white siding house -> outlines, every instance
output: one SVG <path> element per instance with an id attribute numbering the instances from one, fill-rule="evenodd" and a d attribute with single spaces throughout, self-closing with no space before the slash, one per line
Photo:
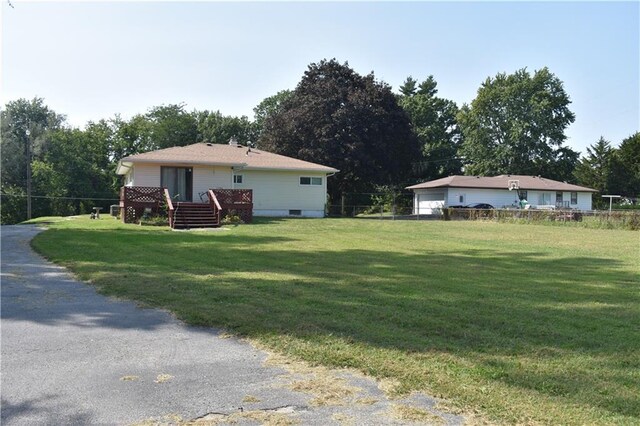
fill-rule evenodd
<path id="1" fill-rule="evenodd" d="M 566 208 L 580 210 L 591 210 L 593 189 L 535 176 L 513 175 L 502 175 L 493 177 L 461 176 L 452 176 L 407 187 L 414 192 L 413 214 L 438 214 L 442 208 L 480 203 L 489 204 L 496 208 L 515 208 L 520 205 L 520 201 L 525 199 L 532 208 Z M 518 183 L 519 190 L 508 190 L 510 180 Z"/>
<path id="2" fill-rule="evenodd" d="M 235 144 L 229 145 L 199 143 L 183 147 L 175 147 L 136 155 L 124 158 L 119 162 L 117 173 L 124 176 L 124 186 L 167 187 L 171 195 L 180 201 L 207 202 L 206 192 L 210 189 L 251 189 L 253 193 L 253 216 L 287 216 L 324 217 L 327 197 L 327 179 L 339 171 L 333 168 Z"/>

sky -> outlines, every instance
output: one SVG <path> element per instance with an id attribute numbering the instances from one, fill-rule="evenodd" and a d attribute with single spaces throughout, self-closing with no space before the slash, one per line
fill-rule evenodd
<path id="1" fill-rule="evenodd" d="M 392 86 L 395 92 L 409 74 L 420 81 L 432 74 L 438 83 L 439 96 L 455 101 L 459 105 L 473 101 L 482 82 L 500 72 L 512 73 L 525 67 L 531 72 L 546 66 L 563 82 L 577 120 L 567 128 L 567 145 L 583 153 L 602 136 L 615 146 L 640 128 L 640 2 L 257 2 L 31 2 L 2 0 L 1 104 L 15 99 L 40 97 L 56 112 L 66 115 L 69 124 L 82 128 L 87 121 L 113 117 L 117 112 L 127 119 L 156 105 L 185 103 L 187 110 L 217 110 L 226 115 L 245 115 L 253 119 L 253 108 L 265 98 L 285 89 L 294 89 L 309 64 L 332 58 L 345 62 L 361 74 L 375 73 L 376 78 Z"/>

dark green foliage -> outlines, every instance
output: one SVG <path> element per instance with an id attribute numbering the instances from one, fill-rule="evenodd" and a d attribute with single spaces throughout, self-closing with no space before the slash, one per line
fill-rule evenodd
<path id="1" fill-rule="evenodd" d="M 198 135 L 198 128 L 196 119 L 193 114 L 186 112 L 183 104 L 170 104 L 151 108 L 146 116 L 151 125 L 151 130 L 149 135 L 150 141 L 149 145 L 152 150 L 166 148 L 174 146 L 183 146 L 195 143 Z"/>
<path id="2" fill-rule="evenodd" d="M 257 106 L 253 109 L 254 113 L 254 125 L 256 133 L 259 135 L 262 131 L 265 122 L 268 117 L 278 113 L 282 110 L 284 102 L 291 98 L 293 92 L 289 90 L 283 90 L 274 95 L 266 98 Z"/>
<path id="3" fill-rule="evenodd" d="M 640 198 L 640 131 L 623 140 L 617 150 L 615 150 L 612 162 L 612 168 L 615 173 L 614 182 L 618 188 L 618 192 L 622 195 L 633 198 Z"/>
<path id="4" fill-rule="evenodd" d="M 375 80 L 374 75 L 360 76 L 347 65 L 334 60 L 311 64 L 290 98 L 283 103 L 279 112 L 267 117 L 259 142 L 261 148 L 281 154 L 334 167 L 341 171 L 328 180 L 329 191 L 334 201 L 343 192 L 366 192 L 376 185 L 403 182 L 410 174 L 410 163 L 419 157 L 419 143 L 411 131 L 409 118 L 397 102 L 388 85 Z"/>
<path id="5" fill-rule="evenodd" d="M 587 148 L 587 155 L 581 159 L 574 172 L 577 181 L 582 185 L 590 187 L 599 191 L 593 197 L 594 206 L 604 208 L 608 206 L 608 200 L 602 199 L 601 195 L 605 194 L 612 195 L 619 195 L 630 198 L 637 198 L 640 194 L 640 132 L 625 139 L 617 149 L 611 146 L 610 142 L 601 137 L 596 143 Z"/>
<path id="6" fill-rule="evenodd" d="M 64 121 L 64 116 L 56 114 L 46 106 L 42 98 L 35 98 L 31 100 L 21 99 L 9 102 L 0 112 L 1 130 L 1 140 L 0 144 L 1 160 L 0 188 L 3 194 L 8 194 L 2 197 L 2 205 L 0 217 L 1 223 L 14 223 L 27 219 L 26 207 L 27 167 L 27 143 L 31 144 L 31 159 L 36 161 L 40 159 L 48 143 L 48 132 L 60 128 Z M 27 137 L 26 131 L 31 134 Z"/>
<path id="7" fill-rule="evenodd" d="M 402 86 L 399 87 L 400 93 L 404 96 L 410 96 L 415 94 L 417 89 L 416 87 L 417 81 L 418 80 L 413 79 L 410 75 L 405 81 Z"/>
<path id="8" fill-rule="evenodd" d="M 603 193 L 608 190 L 612 156 L 614 151 L 610 143 L 602 137 L 596 143 L 587 148 L 587 156 L 582 159 L 575 170 L 575 174 L 578 180 L 581 184 L 597 190 Z"/>
<path id="9" fill-rule="evenodd" d="M 576 118 L 568 108 L 570 101 L 561 81 L 545 67 L 531 75 L 525 68 L 509 75 L 502 73 L 493 78 L 487 78 L 478 91 L 477 96 L 470 105 L 464 105 L 457 117 L 465 139 L 460 152 L 465 158 L 465 169 L 468 174 L 484 175 L 513 174 L 540 175 L 544 173 L 551 173 L 555 176 L 567 175 L 566 170 L 576 156 L 566 148 L 560 151 L 566 138 L 564 131 Z M 562 163 L 556 171 L 554 164 L 558 162 Z"/>
<path id="10" fill-rule="evenodd" d="M 228 143 L 232 137 L 239 143 L 245 145 L 250 142 L 255 142 L 256 138 L 255 125 L 245 116 L 240 117 L 228 116 L 224 116 L 218 111 L 214 112 L 205 111 L 196 113 L 198 133 L 198 141 L 204 141 L 213 143 L 224 144 Z"/>
<path id="11" fill-rule="evenodd" d="M 422 148 L 422 157 L 413 160 L 412 167 L 417 181 L 429 180 L 461 173 L 462 162 L 459 158 L 458 153 L 462 139 L 461 133 L 457 123 L 458 108 L 454 102 L 443 98 L 435 97 L 437 84 L 433 76 L 429 76 L 425 81 L 420 84 L 418 90 L 411 92 L 401 89 L 401 93 L 407 92 L 412 94 L 399 96 L 399 102 L 408 114 L 411 120 L 414 133 L 419 140 Z M 414 81 L 409 77 L 406 82 Z"/>

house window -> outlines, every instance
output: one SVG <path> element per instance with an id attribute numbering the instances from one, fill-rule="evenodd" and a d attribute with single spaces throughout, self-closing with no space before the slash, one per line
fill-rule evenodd
<path id="1" fill-rule="evenodd" d="M 576 192 L 571 192 L 571 204 L 574 205 L 578 204 L 578 193 Z"/>
<path id="2" fill-rule="evenodd" d="M 235 175 L 234 174 L 233 179 L 234 184 L 242 184 L 243 182 L 243 175 Z"/>
<path id="3" fill-rule="evenodd" d="M 300 185 L 322 185 L 322 178 L 320 177 L 300 177 Z"/>
<path id="4" fill-rule="evenodd" d="M 301 210 L 289 210 L 289 215 L 292 216 L 301 216 L 302 213 Z"/>
<path id="5" fill-rule="evenodd" d="M 519 190 L 518 192 L 518 196 L 520 200 L 527 200 L 528 198 L 528 192 L 525 190 Z"/>
<path id="6" fill-rule="evenodd" d="M 539 204 L 542 205 L 550 205 L 551 203 L 551 194 L 549 193 L 541 193 L 539 196 Z"/>
<path id="7" fill-rule="evenodd" d="M 458 203 L 463 204 L 465 203 L 465 195 L 463 194 L 459 194 L 458 197 Z"/>
<path id="8" fill-rule="evenodd" d="M 556 191 L 556 203 L 558 204 L 562 204 L 563 200 L 563 192 L 558 191 L 557 193 Z"/>

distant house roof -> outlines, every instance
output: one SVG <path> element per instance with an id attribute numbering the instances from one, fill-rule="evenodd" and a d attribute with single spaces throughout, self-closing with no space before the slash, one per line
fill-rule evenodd
<path id="1" fill-rule="evenodd" d="M 174 147 L 138 154 L 123 158 L 118 163 L 117 174 L 125 174 L 133 163 L 146 163 L 192 165 L 233 166 L 256 170 L 283 170 L 333 173 L 339 171 L 334 168 L 293 158 L 239 145 L 197 143 L 193 145 Z"/>
<path id="2" fill-rule="evenodd" d="M 549 179 L 543 177 L 522 175 L 502 175 L 491 177 L 469 176 L 463 176 L 456 175 L 448 177 L 413 185 L 405 189 L 420 189 L 450 187 L 461 188 L 479 188 L 502 189 L 508 189 L 508 184 L 510 180 L 518 180 L 520 189 L 525 190 L 541 190 L 556 191 L 579 192 L 597 192 L 596 190 L 589 188 Z"/>

